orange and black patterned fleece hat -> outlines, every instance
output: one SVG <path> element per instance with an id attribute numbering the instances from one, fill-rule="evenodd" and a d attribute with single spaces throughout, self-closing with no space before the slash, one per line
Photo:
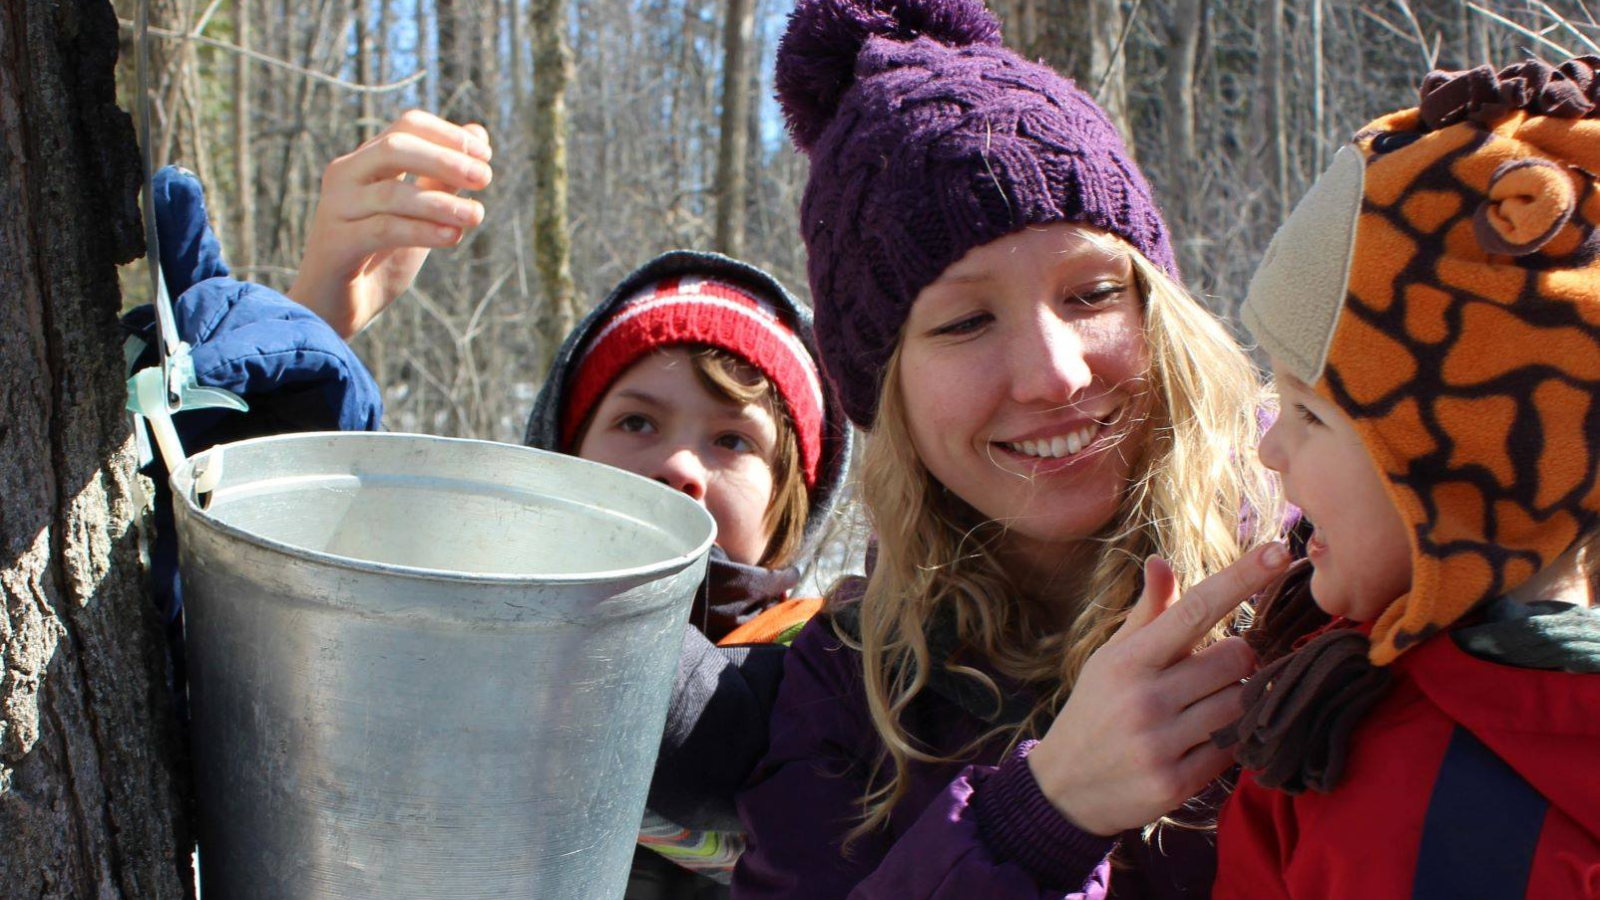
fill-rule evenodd
<path id="1" fill-rule="evenodd" d="M 1378 670 L 1481 603 L 1510 591 L 1563 554 L 1600 519 L 1600 190 L 1600 57 L 1583 57 L 1554 67 L 1541 62 L 1426 76 L 1419 107 L 1380 117 L 1357 133 L 1276 234 L 1242 308 L 1244 322 L 1268 354 L 1352 418 L 1412 536 L 1412 588 L 1380 614 L 1368 636 L 1352 630 L 1323 635 L 1257 676 L 1251 709 L 1236 730 L 1246 766 L 1275 761 L 1284 785 L 1329 788 L 1341 763 L 1323 754 L 1309 772 L 1269 753 L 1270 748 L 1349 733 L 1355 722 L 1336 718 L 1365 711 L 1388 676 Z"/>

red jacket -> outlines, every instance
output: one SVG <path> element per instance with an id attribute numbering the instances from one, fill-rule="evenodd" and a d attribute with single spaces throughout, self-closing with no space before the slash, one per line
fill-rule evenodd
<path id="1" fill-rule="evenodd" d="M 1335 791 L 1292 796 L 1257 785 L 1248 772 L 1224 808 L 1219 821 L 1217 900 L 1348 898 L 1363 900 L 1600 898 L 1600 676 L 1520 668 L 1485 661 L 1463 651 L 1447 636 L 1439 636 L 1396 660 L 1391 690 L 1354 733 L 1344 777 Z"/>

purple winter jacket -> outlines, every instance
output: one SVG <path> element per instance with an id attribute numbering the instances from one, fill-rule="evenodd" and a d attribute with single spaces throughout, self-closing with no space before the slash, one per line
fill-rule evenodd
<path id="1" fill-rule="evenodd" d="M 736 900 L 968 900 L 1144 898 L 1208 898 L 1216 863 L 1213 832 L 1166 828 L 1153 845 L 1132 831 L 1117 841 L 1082 832 L 1061 816 L 1042 794 L 1025 760 L 1034 742 L 1024 742 L 1007 755 L 1004 739 L 991 740 L 966 764 L 911 764 L 909 790 L 892 813 L 886 829 L 860 838 L 843 852 L 842 839 L 859 819 L 868 778 L 881 746 L 867 711 L 859 653 L 843 645 L 826 614 L 806 626 L 787 654 L 784 679 L 772 717 L 769 752 L 737 800 L 749 843 L 732 881 Z M 907 710 L 906 725 L 938 755 L 951 755 L 992 726 L 976 710 L 984 706 L 930 685 Z"/>

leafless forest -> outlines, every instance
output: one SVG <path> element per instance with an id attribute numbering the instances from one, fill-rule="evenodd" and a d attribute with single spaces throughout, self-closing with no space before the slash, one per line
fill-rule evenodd
<path id="1" fill-rule="evenodd" d="M 806 285 L 794 215 L 807 164 L 789 147 L 771 89 L 774 49 L 793 0 L 154 0 L 157 158 L 194 168 L 208 186 L 213 219 L 236 270 L 282 289 L 291 281 L 326 162 L 372 136 L 400 111 L 416 106 L 489 126 L 497 147 L 486 225 L 454 250 L 434 254 L 414 291 L 355 341 L 387 393 L 390 427 L 514 441 L 519 434 L 552 340 L 616 279 L 659 250 L 681 246 L 721 248 L 768 267 L 800 292 Z M 1230 313 L 1277 222 L 1353 128 L 1374 114 L 1411 101 L 1426 69 L 1589 52 L 1600 32 L 1581 0 L 1483 0 L 1484 6 L 1453 0 L 991 0 L 1012 46 L 1073 76 L 1123 123 L 1173 225 L 1186 278 L 1223 315 Z M 132 3 L 121 0 L 125 46 L 131 38 Z"/>

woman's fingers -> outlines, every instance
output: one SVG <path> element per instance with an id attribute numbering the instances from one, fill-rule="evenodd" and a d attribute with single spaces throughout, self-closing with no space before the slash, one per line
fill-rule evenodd
<path id="1" fill-rule="evenodd" d="M 1237 719 L 1240 713 L 1242 688 L 1236 685 L 1215 693 L 1187 709 L 1166 728 L 1161 743 L 1171 748 L 1170 762 L 1162 766 L 1152 774 L 1154 784 L 1167 791 L 1165 809 L 1151 817 L 1168 812 L 1196 794 L 1235 763 L 1232 751 L 1215 747 L 1210 738 L 1214 732 Z"/>
<path id="2" fill-rule="evenodd" d="M 387 180 L 351 189 L 340 210 L 347 221 L 358 221 L 377 215 L 392 215 L 460 229 L 472 228 L 483 222 L 484 208 L 480 202 L 444 191 L 396 180 Z"/>
<path id="3" fill-rule="evenodd" d="M 1159 675 L 1158 690 L 1162 696 L 1169 699 L 1175 710 L 1183 710 L 1229 687 L 1235 687 L 1254 670 L 1255 654 L 1241 637 L 1230 637 L 1196 652 L 1175 664 Z"/>
<path id="4" fill-rule="evenodd" d="M 1174 719 L 1173 726 L 1184 747 L 1193 748 L 1209 743 L 1212 734 L 1239 719 L 1243 711 L 1242 697 L 1244 686 L 1235 684 L 1216 692 L 1192 704 Z"/>
<path id="5" fill-rule="evenodd" d="M 1284 544 L 1275 542 L 1255 549 L 1233 564 L 1198 583 L 1164 613 L 1128 638 L 1128 650 L 1148 668 L 1165 669 L 1189 655 L 1211 628 L 1246 600 L 1269 585 L 1289 563 L 1289 554 Z"/>
<path id="6" fill-rule="evenodd" d="M 1144 585 L 1140 597 L 1116 632 L 1105 642 L 1108 646 L 1124 640 L 1159 617 L 1178 597 L 1176 575 L 1168 562 L 1160 556 L 1152 555 L 1146 558 L 1144 565 Z"/>
<path id="7" fill-rule="evenodd" d="M 1183 798 L 1173 809 L 1195 796 L 1236 764 L 1232 751 L 1220 749 L 1208 741 L 1189 751 L 1177 764 L 1177 780 L 1183 787 L 1181 793 Z"/>

